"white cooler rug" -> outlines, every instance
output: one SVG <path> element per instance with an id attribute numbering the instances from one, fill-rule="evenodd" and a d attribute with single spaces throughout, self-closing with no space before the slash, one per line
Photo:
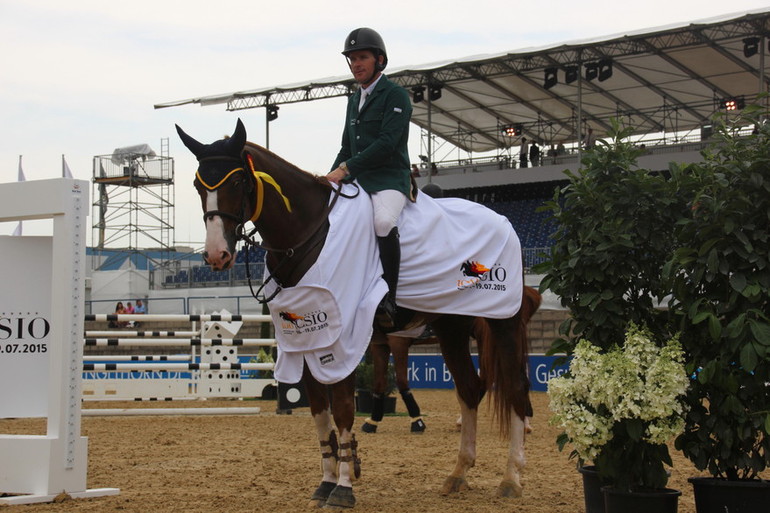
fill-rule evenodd
<path id="1" fill-rule="evenodd" d="M 358 194 L 353 200 L 340 197 L 329 215 L 330 229 L 324 246 L 317 261 L 296 286 L 282 289 L 269 304 L 279 350 L 274 376 L 279 382 L 294 383 L 300 381 L 305 361 L 316 380 L 326 384 L 336 383 L 350 374 L 362 358 L 370 341 L 375 310 L 388 288 L 384 281 L 373 226 L 370 195 L 347 183 L 342 192 L 347 195 Z M 416 202 L 408 202 L 398 222 L 402 255 L 397 297 L 397 305 L 423 312 L 503 318 L 513 317 L 520 308 L 523 287 L 522 260 L 519 239 L 506 218 L 476 203 L 454 198 L 435 199 L 419 193 Z M 276 287 L 271 280 L 265 288 L 265 295 L 271 295 Z"/>

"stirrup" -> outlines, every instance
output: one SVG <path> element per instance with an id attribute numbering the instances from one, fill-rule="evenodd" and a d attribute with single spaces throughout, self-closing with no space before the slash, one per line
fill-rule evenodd
<path id="1" fill-rule="evenodd" d="M 375 323 L 378 329 L 385 333 L 389 333 L 398 331 L 404 327 L 398 325 L 398 308 L 392 295 L 388 292 L 383 298 L 378 305 L 375 314 Z"/>

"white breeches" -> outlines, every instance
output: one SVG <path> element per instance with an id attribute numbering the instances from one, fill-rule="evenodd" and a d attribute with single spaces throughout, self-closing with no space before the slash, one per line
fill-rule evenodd
<path id="1" fill-rule="evenodd" d="M 402 192 L 395 190 L 383 190 L 371 194 L 372 203 L 374 215 L 374 222 L 375 234 L 379 237 L 387 236 L 396 225 L 402 211 L 406 204 L 406 197 Z"/>

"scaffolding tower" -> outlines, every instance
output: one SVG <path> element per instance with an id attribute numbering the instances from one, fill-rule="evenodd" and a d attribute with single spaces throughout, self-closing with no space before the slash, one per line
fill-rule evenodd
<path id="1" fill-rule="evenodd" d="M 96 250 L 117 250 L 135 253 L 152 250 L 155 265 L 160 265 L 168 259 L 174 248 L 174 161 L 168 154 L 170 141 L 165 137 L 161 142 L 161 155 L 157 155 L 149 145 L 144 144 L 116 149 L 111 155 L 94 156 L 93 163 L 92 194 L 93 204 L 92 247 Z"/>

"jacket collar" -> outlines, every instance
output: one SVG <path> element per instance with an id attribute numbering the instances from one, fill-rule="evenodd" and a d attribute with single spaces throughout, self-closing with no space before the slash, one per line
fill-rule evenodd
<path id="1" fill-rule="evenodd" d="M 368 95 L 363 106 L 359 112 L 359 115 L 368 107 L 371 102 L 371 98 L 377 96 L 385 87 L 388 82 L 388 80 L 385 74 L 381 74 L 372 90 Z M 357 107 L 360 97 L 362 93 L 362 89 L 360 87 L 359 89 L 354 97 L 355 99 L 354 103 Z"/>

